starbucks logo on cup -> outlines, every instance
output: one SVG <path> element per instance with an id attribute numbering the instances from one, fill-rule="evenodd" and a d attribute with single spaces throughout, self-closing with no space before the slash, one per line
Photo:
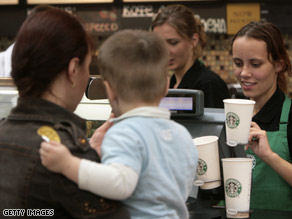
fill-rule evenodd
<path id="1" fill-rule="evenodd" d="M 226 123 L 228 127 L 232 129 L 236 128 L 239 124 L 240 123 L 240 119 L 238 115 L 232 112 L 228 112 L 226 115 Z"/>
<path id="2" fill-rule="evenodd" d="M 252 159 L 252 169 L 254 169 L 256 165 L 256 161 L 255 156 L 251 154 L 247 154 L 247 157 L 251 159 Z"/>
<path id="3" fill-rule="evenodd" d="M 225 191 L 228 196 L 232 198 L 236 197 L 240 194 L 242 190 L 242 186 L 240 182 L 238 180 L 231 178 L 229 179 L 227 179 L 225 185 Z"/>
<path id="4" fill-rule="evenodd" d="M 207 163 L 203 160 L 199 158 L 198 161 L 197 174 L 200 175 L 204 175 L 207 171 Z"/>

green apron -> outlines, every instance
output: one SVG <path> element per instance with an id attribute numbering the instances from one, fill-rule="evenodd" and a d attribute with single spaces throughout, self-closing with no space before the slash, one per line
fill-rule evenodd
<path id="1" fill-rule="evenodd" d="M 268 165 L 260 159 L 253 153 L 251 149 L 248 149 L 246 152 L 248 157 L 255 158 L 254 163 L 254 167 L 252 173 L 252 186 L 250 207 L 256 209 L 260 209 L 283 210 L 292 211 L 292 188 Z M 279 131 L 267 132 L 268 140 L 272 150 L 276 153 L 281 157 L 291 163 L 291 158 L 290 158 L 288 142 L 287 137 L 287 126 L 289 115 L 291 100 L 286 96 L 283 106 L 280 120 Z"/>

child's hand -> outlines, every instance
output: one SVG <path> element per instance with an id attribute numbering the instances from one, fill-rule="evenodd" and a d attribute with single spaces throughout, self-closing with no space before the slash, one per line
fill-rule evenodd
<path id="1" fill-rule="evenodd" d="M 100 157 L 101 157 L 101 146 L 103 139 L 105 135 L 105 134 L 112 125 L 112 122 L 110 122 L 111 117 L 112 118 L 114 118 L 114 114 L 112 112 L 109 119 L 95 131 L 90 140 L 90 143 L 91 147 L 95 149 Z"/>
<path id="2" fill-rule="evenodd" d="M 67 167 L 70 162 L 70 158 L 73 157 L 68 148 L 66 147 L 62 144 L 57 142 L 52 141 L 50 142 L 42 142 L 41 144 L 40 153 L 41 161 L 44 166 L 51 171 L 58 173 L 64 173 L 64 171 Z"/>

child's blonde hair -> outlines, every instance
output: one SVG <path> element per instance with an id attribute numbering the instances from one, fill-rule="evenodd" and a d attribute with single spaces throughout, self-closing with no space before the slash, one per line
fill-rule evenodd
<path id="1" fill-rule="evenodd" d="M 152 32 L 140 30 L 123 30 L 115 33 L 106 40 L 99 49 L 98 60 L 99 69 L 102 76 L 110 85 L 117 94 L 119 98 L 129 102 L 141 101 L 149 103 L 161 99 L 165 94 L 167 83 L 167 79 L 168 75 L 167 70 L 169 52 L 164 41 Z"/>

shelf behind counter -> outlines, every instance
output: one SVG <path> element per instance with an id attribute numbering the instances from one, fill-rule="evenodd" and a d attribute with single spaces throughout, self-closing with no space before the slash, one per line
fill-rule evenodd
<path id="1" fill-rule="evenodd" d="M 76 114 L 87 120 L 93 120 L 104 121 L 108 119 L 111 111 L 111 108 L 109 104 L 108 100 L 104 99 L 105 100 L 92 100 L 86 99 L 85 94 L 80 103 L 77 107 L 75 111 Z M 15 87 L 10 86 L 6 87 L 1 87 L 0 85 L 0 118 L 6 117 L 14 106 L 16 106 L 18 96 L 18 92 Z"/>

